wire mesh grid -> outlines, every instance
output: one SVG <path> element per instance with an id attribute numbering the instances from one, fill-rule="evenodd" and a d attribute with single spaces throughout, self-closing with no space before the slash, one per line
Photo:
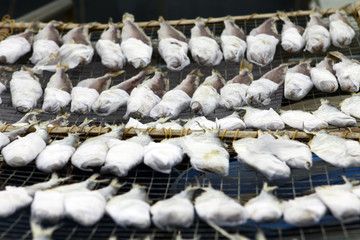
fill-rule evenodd
<path id="1" fill-rule="evenodd" d="M 237 162 L 235 154 L 231 152 L 231 158 L 229 176 L 222 178 L 215 175 L 199 172 L 191 168 L 188 157 L 168 175 L 156 172 L 142 164 L 131 171 L 128 176 L 119 180 L 127 183 L 118 193 L 123 193 L 129 190 L 132 182 L 147 186 L 149 196 L 154 202 L 170 197 L 184 189 L 187 185 L 194 184 L 199 181 L 202 186 L 206 186 L 210 181 L 214 188 L 219 189 L 242 203 L 259 194 L 263 184 L 266 180 L 263 175 L 245 167 Z M 304 228 L 295 227 L 286 223 L 282 220 L 272 223 L 264 223 L 260 224 L 250 221 L 236 228 L 226 228 L 230 233 L 238 232 L 253 239 L 258 227 L 263 230 L 268 239 L 351 239 L 359 237 L 360 221 L 343 224 L 328 214 L 319 224 Z M 326 163 L 314 155 L 313 159 L 314 163 L 310 170 L 292 169 L 291 178 L 273 181 L 271 185 L 279 186 L 275 193 L 279 198 L 284 200 L 307 194 L 313 191 L 316 186 L 342 183 L 341 176 L 360 180 L 359 168 L 351 168 L 343 169 L 334 167 Z M 106 239 L 112 236 L 116 236 L 120 239 L 141 239 L 149 235 L 155 239 L 175 239 L 177 231 L 168 233 L 152 227 L 144 230 L 130 228 L 125 229 L 118 226 L 106 215 L 101 221 L 91 228 L 83 227 L 66 218 L 53 235 L 53 239 Z M 301 101 L 291 101 L 283 98 L 283 88 L 280 88 L 272 98 L 271 108 L 277 109 L 299 109 L 309 111 L 315 110 L 319 107 L 321 98 L 330 99 L 332 104 L 337 104 L 350 95 L 339 90 L 331 94 L 322 93 L 314 89 Z M 0 190 L 9 185 L 23 186 L 45 181 L 51 176 L 37 170 L 34 164 L 21 168 L 14 168 L 7 166 L 4 162 L 0 162 Z M 29 223 L 30 215 L 30 208 L 28 207 L 0 221 L 0 239 L 32 239 Z M 269 70 L 285 62 L 297 62 L 304 58 L 312 58 L 314 64 L 322 60 L 326 54 L 313 55 L 307 52 L 302 52 L 295 54 L 290 54 L 284 51 L 278 46 L 274 60 L 270 65 L 262 68 L 254 66 L 253 72 L 255 80 Z M 78 81 L 91 77 L 97 77 L 103 75 L 109 70 L 102 66 L 99 57 L 96 53 L 90 64 L 69 71 L 69 75 L 75 87 Z M 183 238 L 190 239 L 198 237 L 202 239 L 226 239 L 197 218 L 190 229 L 179 229 Z M 124 122 L 122 118 L 126 109 L 124 107 L 108 117 L 99 117 L 93 114 L 85 115 L 72 115 L 69 120 L 70 124 L 79 124 L 86 118 L 95 118 L 94 123 L 102 125 L 106 123 L 117 124 Z M 1 96 L 4 102 L 0 106 L 1 120 L 11 123 L 20 119 L 24 115 L 17 112 L 11 105 L 11 94 L 7 91 Z M 201 72 L 206 76 L 210 75 L 212 69 L 216 69 L 228 80 L 237 75 L 239 68 L 238 64 L 223 62 L 219 65 L 212 68 L 206 67 L 200 67 Z M 354 18 L 350 18 L 357 35 L 349 47 L 342 49 L 331 47 L 329 51 L 337 50 L 352 58 L 360 59 L 359 29 Z M 154 48 L 152 64 L 167 72 L 166 66 L 156 50 L 157 40 L 157 27 L 149 27 L 144 30 L 153 40 Z M 170 80 L 170 89 L 174 88 L 192 70 L 200 66 L 192 63 L 181 72 L 168 72 L 167 76 Z M 91 173 L 81 171 L 68 166 L 58 173 L 62 176 L 74 175 L 70 182 L 77 182 L 82 181 L 89 177 Z M 242 27 L 246 34 L 265 20 L 254 19 L 237 21 L 238 25 Z M 114 78 L 112 84 L 116 84 L 135 75 L 138 71 L 126 65 L 124 74 Z M 208 25 L 214 34 L 218 37 L 224 27 L 222 23 L 212 23 Z M 232 113 L 223 109 L 217 109 L 208 119 L 223 117 Z M 309 19 L 306 15 L 292 18 L 295 23 L 304 27 Z M 32 66 L 28 60 L 29 54 L 20 59 L 14 67 Z M 44 88 L 52 73 L 45 72 L 39 79 Z M 191 26 L 187 25 L 176 26 L 189 38 Z M 190 111 L 186 111 L 179 116 L 186 119 L 194 116 Z M 44 120 L 56 117 L 50 114 L 41 114 L 39 119 Z M 100 36 L 100 32 L 93 32 L 91 41 L 95 42 Z M 97 187 L 102 188 L 107 183 L 100 183 Z M 41 108 L 42 98 L 36 107 Z M 153 120 L 143 119 L 145 123 Z M 277 28 L 282 29 L 279 22 Z M 102 178 L 112 178 L 106 175 Z"/>

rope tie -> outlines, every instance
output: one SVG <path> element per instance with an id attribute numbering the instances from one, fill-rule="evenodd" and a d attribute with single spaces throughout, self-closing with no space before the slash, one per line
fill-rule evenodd
<path id="1" fill-rule="evenodd" d="M 180 137 L 182 137 L 184 132 L 184 128 L 182 128 L 180 133 Z"/>
<path id="2" fill-rule="evenodd" d="M 165 140 L 167 137 L 167 129 L 166 128 L 162 128 L 163 132 L 164 130 Z"/>
<path id="3" fill-rule="evenodd" d="M 188 19 L 185 18 L 180 19 L 174 26 L 175 26 L 175 27 L 179 25 L 180 25 L 180 23 L 185 21 Z"/>
<path id="4" fill-rule="evenodd" d="M 226 133 L 227 133 L 227 131 L 229 130 L 225 129 L 222 134 L 221 139 L 222 142 L 224 138 Z"/>
<path id="5" fill-rule="evenodd" d="M 237 139 L 239 131 L 241 130 L 237 129 L 235 132 L 233 140 L 233 142 Z"/>
<path id="6" fill-rule="evenodd" d="M 171 128 L 167 129 L 169 130 L 169 139 L 172 138 L 172 129 Z"/>
<path id="7" fill-rule="evenodd" d="M 6 124 L 2 130 L 1 132 L 5 132 L 8 127 L 12 125 L 13 124 Z"/>
<path id="8" fill-rule="evenodd" d="M 291 139 L 294 140 L 295 140 L 296 136 L 299 131 L 297 130 L 295 130 L 293 135 Z"/>
<path id="9" fill-rule="evenodd" d="M 48 134 L 52 133 L 50 132 L 52 131 L 56 128 L 61 126 L 57 125 L 56 125 L 51 127 L 50 127 L 48 131 Z"/>
<path id="10" fill-rule="evenodd" d="M 91 126 L 85 134 L 85 137 L 87 137 L 92 129 L 96 128 L 98 126 L 94 125 L 92 126 Z"/>
<path id="11" fill-rule="evenodd" d="M 126 136 L 131 129 L 134 129 L 134 127 L 132 127 L 125 129 L 125 130 L 123 134 L 123 137 L 127 137 Z"/>
<path id="12" fill-rule="evenodd" d="M 98 136 L 101 135 L 102 126 L 99 126 L 98 129 Z"/>
<path id="13" fill-rule="evenodd" d="M 69 130 L 67 131 L 71 133 L 73 129 L 73 128 L 78 127 L 76 125 L 72 125 L 69 129 Z"/>
<path id="14" fill-rule="evenodd" d="M 186 130 L 185 135 L 189 135 L 188 134 L 190 130 L 190 128 L 189 128 L 187 129 Z"/>

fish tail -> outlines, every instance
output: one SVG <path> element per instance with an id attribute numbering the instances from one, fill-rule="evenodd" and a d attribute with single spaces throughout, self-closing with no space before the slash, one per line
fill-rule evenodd
<path id="1" fill-rule="evenodd" d="M 64 68 L 65 70 L 65 71 L 69 69 L 69 64 L 65 62 L 59 62 L 58 64 L 57 62 L 56 68 Z"/>
<path id="2" fill-rule="evenodd" d="M 253 68 L 253 64 L 252 64 L 249 62 L 245 59 L 245 58 L 241 60 L 240 65 L 240 72 L 244 70 L 249 70 L 247 71 L 251 72 Z"/>
<path id="3" fill-rule="evenodd" d="M 46 228 L 44 228 L 39 224 L 34 221 L 36 220 L 30 219 L 30 225 L 33 237 L 33 239 L 52 239 L 51 237 L 54 231 L 60 227 L 62 225 L 57 225 L 52 227 Z"/>
<path id="4" fill-rule="evenodd" d="M 331 53 L 330 51 L 326 57 L 334 60 L 343 60 L 345 57 L 343 54 L 337 51 L 331 51 Z"/>
<path id="5" fill-rule="evenodd" d="M 278 18 L 283 21 L 286 22 L 290 21 L 286 13 L 282 11 L 278 11 L 277 14 Z"/>
<path id="6" fill-rule="evenodd" d="M 353 13 L 352 3 L 349 3 L 345 5 L 340 7 L 338 10 L 341 11 L 341 10 L 345 11 L 345 13 L 349 15 Z"/>
<path id="7" fill-rule="evenodd" d="M 194 75 L 200 77 L 205 76 L 200 72 L 202 71 L 198 68 L 197 68 L 193 70 L 187 75 Z"/>
<path id="8" fill-rule="evenodd" d="M 277 186 L 268 186 L 268 183 L 266 182 L 264 182 L 263 186 L 263 190 L 268 191 L 266 192 L 271 192 L 278 188 Z"/>
<path id="9" fill-rule="evenodd" d="M 110 77 L 115 77 L 120 75 L 124 73 L 125 71 L 124 70 L 120 70 L 120 71 L 113 72 L 109 72 L 104 75 Z"/>
<path id="10" fill-rule="evenodd" d="M 164 20 L 163 16 L 159 16 L 158 20 L 160 23 L 165 22 L 165 18 Z"/>
<path id="11" fill-rule="evenodd" d="M 125 185 L 126 183 L 127 182 L 123 183 L 119 184 L 121 183 L 119 183 L 118 178 L 114 178 L 110 183 L 109 186 L 111 186 L 115 188 L 119 189 Z"/>
<path id="12" fill-rule="evenodd" d="M 135 20 L 134 15 L 126 12 L 126 14 L 125 12 L 122 18 L 123 21 L 128 20 L 133 22 Z"/>
<path id="13" fill-rule="evenodd" d="M 141 72 L 145 72 L 147 76 L 148 75 L 155 73 L 153 72 L 160 71 L 157 67 L 153 66 L 149 66 L 145 67 L 145 68 L 141 70 Z"/>
<path id="14" fill-rule="evenodd" d="M 306 63 L 310 64 L 312 61 L 312 59 L 311 59 L 304 58 L 300 60 L 299 64 Z"/>
<path id="15" fill-rule="evenodd" d="M 329 100 L 327 99 L 325 99 L 321 98 L 320 100 L 321 104 L 329 104 Z"/>

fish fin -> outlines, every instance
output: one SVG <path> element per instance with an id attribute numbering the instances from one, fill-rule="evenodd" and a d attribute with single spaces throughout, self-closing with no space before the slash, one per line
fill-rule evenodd
<path id="1" fill-rule="evenodd" d="M 187 75 L 194 75 L 200 77 L 205 76 L 200 72 L 202 71 L 198 68 L 197 68 L 193 70 Z"/>
<path id="2" fill-rule="evenodd" d="M 126 12 L 125 14 L 124 12 L 122 19 L 123 21 L 127 20 L 134 21 L 135 17 L 134 19 L 134 15 Z"/>
<path id="3" fill-rule="evenodd" d="M 230 240 L 248 240 L 250 239 L 242 235 L 238 234 L 231 234 L 229 233 L 224 229 L 214 223 L 215 222 L 210 221 L 206 221 L 207 224 L 222 235 L 226 238 Z"/>
<path id="4" fill-rule="evenodd" d="M 248 72 L 251 72 L 253 68 L 253 64 L 252 64 L 249 62 L 245 59 L 245 58 L 241 60 L 240 65 L 240 72 L 247 69 L 250 71 Z"/>
<path id="5" fill-rule="evenodd" d="M 275 186 L 269 186 L 267 182 L 265 182 L 264 181 L 262 190 L 269 192 L 272 192 L 279 187 Z"/>

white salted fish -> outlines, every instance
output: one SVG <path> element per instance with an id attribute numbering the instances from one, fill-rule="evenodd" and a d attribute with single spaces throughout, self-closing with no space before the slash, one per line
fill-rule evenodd
<path id="1" fill-rule="evenodd" d="M 200 114 L 206 116 L 210 114 L 215 111 L 215 109 L 219 106 L 221 98 L 220 94 L 220 89 L 225 85 L 225 81 L 219 72 L 215 70 L 212 70 L 212 75 L 207 77 L 201 85 L 196 89 L 192 97 L 190 105 L 192 111 Z"/>
<path id="2" fill-rule="evenodd" d="M 79 134 L 69 134 L 69 136 L 61 140 L 55 140 L 42 151 L 37 157 L 35 162 L 38 169 L 45 172 L 54 172 L 59 170 L 63 168 L 67 164 L 75 150 L 79 140 Z"/>
<path id="3" fill-rule="evenodd" d="M 176 138 L 174 139 L 166 139 L 158 143 L 156 142 L 152 142 L 144 148 L 144 164 L 150 167 L 154 170 L 166 174 L 170 174 L 173 167 L 181 162 L 183 158 L 184 153 L 181 147 L 181 138 Z M 174 145 L 174 141 L 178 141 L 178 143 Z"/>
<path id="4" fill-rule="evenodd" d="M 310 72 L 311 78 L 313 82 L 315 87 L 319 90 L 323 92 L 331 93 L 336 91 L 338 88 L 338 82 L 335 76 L 335 72 L 333 69 L 333 60 L 328 58 L 326 58 L 318 64 L 317 63 L 315 67 L 311 68 Z"/>
<path id="5" fill-rule="evenodd" d="M 288 69 L 285 76 L 284 89 L 284 97 L 291 100 L 300 100 L 304 98 L 310 91 L 313 88 L 314 84 L 310 77 L 310 68 L 311 70 L 310 64 L 311 60 L 309 60 L 303 59 L 305 60 L 301 60 L 299 64 L 293 67 Z"/>
<path id="6" fill-rule="evenodd" d="M 122 227 L 133 227 L 143 229 L 150 227 L 151 224 L 150 207 L 149 203 L 150 201 L 146 192 L 146 188 L 137 184 L 133 184 L 132 189 L 126 193 L 112 197 L 108 202 L 106 206 L 106 212 L 114 221 L 118 225 Z"/>
<path id="7" fill-rule="evenodd" d="M 93 189 L 100 180 L 96 180 L 99 176 L 99 174 L 94 174 L 84 181 L 77 183 L 63 185 L 53 188 L 46 190 L 40 191 L 36 191 L 33 201 L 31 205 L 31 218 L 33 222 L 40 223 L 48 223 L 55 224 L 65 217 L 65 211 L 64 202 L 65 194 L 70 192 L 83 191 L 87 189 Z"/>
<path id="8" fill-rule="evenodd" d="M 330 211 L 334 217 L 343 222 L 349 222 L 354 221 L 359 219 L 360 213 L 360 200 L 355 194 L 351 192 L 352 186 L 353 188 L 353 183 L 352 183 L 344 177 L 345 183 L 343 184 L 331 185 L 319 186 L 315 188 L 316 194 L 320 199 L 326 206 Z"/>
<path id="9" fill-rule="evenodd" d="M 199 196 L 195 198 L 195 209 L 197 213 L 201 219 L 207 222 L 211 222 L 219 226 L 234 227 L 243 224 L 247 221 L 248 215 L 247 211 L 242 205 L 232 198 L 228 196 L 224 193 L 209 186 L 210 187 L 202 188 L 205 191 Z"/>
<path id="10" fill-rule="evenodd" d="M 281 118 L 285 124 L 291 127 L 299 130 L 314 131 L 327 128 L 328 124 L 326 120 L 321 118 L 319 118 L 315 115 L 311 114 L 310 112 L 306 112 L 301 110 L 289 110 L 285 111 L 282 111 L 280 115 Z"/>
<path id="11" fill-rule="evenodd" d="M 164 20 L 162 16 L 159 19 L 160 25 L 160 29 L 158 30 L 158 34 L 159 44 L 158 49 L 159 53 L 166 63 L 168 69 L 175 71 L 180 71 L 185 67 L 190 64 L 190 60 L 187 55 L 188 50 L 188 46 L 185 35 L 181 32 L 177 30 Z"/>
<path id="12" fill-rule="evenodd" d="M 272 192 L 278 187 L 271 187 L 265 182 L 263 186 L 262 190 L 259 195 L 249 200 L 244 206 L 249 215 L 249 219 L 253 220 L 257 222 L 270 222 L 278 220 L 282 215 L 282 208 L 280 200 Z"/>
<path id="13" fill-rule="evenodd" d="M 219 46 L 217 42 L 215 41 L 214 36 L 210 31 L 210 30 L 206 25 L 202 18 L 198 17 L 195 22 L 194 26 L 191 30 L 191 38 L 189 42 L 189 48 L 191 52 L 192 57 L 199 65 L 208 66 L 213 66 L 218 65 L 221 61 L 223 56 Z"/>
<path id="14" fill-rule="evenodd" d="M 213 173 L 222 176 L 227 176 L 229 172 L 229 155 L 228 151 L 224 148 L 223 144 L 220 139 L 217 135 L 217 131 L 205 129 L 205 133 L 197 133 L 195 132 L 190 135 L 185 136 L 182 141 L 182 147 L 185 153 L 189 156 L 192 167 L 199 171 Z"/>
<path id="15" fill-rule="evenodd" d="M 203 128 L 210 129 L 214 129 L 214 131 L 217 127 L 216 123 L 213 121 L 209 120 L 204 116 L 201 116 L 197 117 L 187 120 L 186 124 L 184 125 L 184 129 L 188 129 L 198 131 L 203 130 Z"/>
<path id="16" fill-rule="evenodd" d="M 62 43 L 60 38 L 59 33 L 55 26 L 55 22 L 49 22 L 47 25 L 34 36 L 33 49 L 33 53 L 30 59 L 29 59 L 33 64 L 37 64 L 40 61 L 46 58 L 50 55 L 55 55 L 59 49 Z"/>
<path id="17" fill-rule="evenodd" d="M 255 108 L 249 107 L 244 107 L 242 108 L 246 110 L 246 113 L 244 117 L 244 121 L 247 128 L 252 128 L 266 130 L 278 130 L 284 129 L 285 125 L 283 121 L 277 112 L 276 112 L 271 108 L 268 110 L 263 110 Z"/>
<path id="18" fill-rule="evenodd" d="M 146 76 L 153 73 L 156 69 L 151 67 L 147 67 L 139 72 L 138 74 L 118 84 L 111 87 L 110 89 L 102 91 L 100 95 L 94 103 L 93 102 L 92 108 L 95 113 L 100 116 L 106 116 L 118 110 L 118 109 L 126 104 L 132 90 L 145 79 Z"/>
<path id="19" fill-rule="evenodd" d="M 285 77 L 289 64 L 281 64 L 281 65 L 271 70 L 264 74 L 261 78 L 257 80 L 252 82 L 249 86 L 246 93 L 246 101 L 249 105 L 253 106 L 262 105 L 267 105 L 271 103 L 271 98 L 282 84 L 285 80 Z"/>
<path id="20" fill-rule="evenodd" d="M 122 36 L 121 48 L 128 62 L 136 68 L 142 68 L 146 67 L 150 63 L 153 50 L 151 40 L 144 32 L 134 21 L 134 16 L 126 12 L 123 16 L 123 24 L 122 33 L 121 38 Z"/>
<path id="21" fill-rule="evenodd" d="M 346 47 L 351 44 L 352 41 L 355 36 L 355 32 L 351 25 L 351 24 L 344 11 L 341 11 L 337 10 L 334 14 L 330 15 L 329 18 L 330 23 L 329 25 L 330 35 L 332 43 L 334 46 L 343 48 Z"/>
<path id="22" fill-rule="evenodd" d="M 274 18 L 270 18 L 264 22 L 259 26 L 251 31 L 249 35 L 246 40 L 247 42 L 247 60 L 250 62 L 260 66 L 265 66 L 272 62 L 275 54 L 277 44 L 279 43 L 278 34 L 275 23 L 276 19 Z"/>
<path id="23" fill-rule="evenodd" d="M 321 14 L 317 12 L 314 12 L 311 16 L 310 20 L 307 24 L 306 28 L 303 34 L 303 36 L 306 42 L 305 50 L 309 51 L 310 53 L 325 52 L 329 48 L 331 39 L 330 37 L 330 33 L 327 28 L 326 24 L 322 21 L 321 16 Z"/>
<path id="24" fill-rule="evenodd" d="M 21 187 L 10 186 L 6 186 L 4 190 L 0 191 L 0 205 L 1 203 L 0 216 L 2 218 L 7 217 L 14 213 L 19 209 L 30 205 L 36 192 L 42 190 L 50 188 L 55 186 L 68 179 L 66 178 L 60 178 L 54 173 L 48 181 L 42 183 L 38 183 L 33 185 Z"/>
<path id="25" fill-rule="evenodd" d="M 359 91 L 360 81 L 360 64 L 357 60 L 348 58 L 341 53 L 339 52 L 330 52 L 329 55 L 337 60 L 341 61 L 333 65 L 333 69 L 336 73 L 336 76 L 342 91 L 351 92 L 357 92 Z"/>
<path id="26" fill-rule="evenodd" d="M 107 30 L 102 33 L 100 38 L 97 42 L 95 47 L 97 52 L 101 58 L 102 64 L 106 67 L 115 70 L 119 70 L 123 68 L 126 63 L 126 59 L 121 49 L 120 44 L 120 30 L 111 21 Z"/>
<path id="27" fill-rule="evenodd" d="M 285 13 L 281 12 L 280 11 L 279 16 L 279 17 L 284 23 L 282 27 L 281 38 L 281 45 L 285 51 L 289 52 L 290 53 L 295 53 L 300 51 L 305 45 L 305 39 L 303 38 L 304 28 L 300 26 L 296 25 L 289 19 Z"/>
<path id="28" fill-rule="evenodd" d="M 162 117 L 166 117 L 177 118 L 180 113 L 189 108 L 193 95 L 197 88 L 200 80 L 199 77 L 202 76 L 199 70 L 194 70 L 189 73 L 185 79 L 178 85 L 173 89 L 167 92 L 159 103 L 151 109 L 150 113 L 150 117 L 157 119 Z"/>
<path id="29" fill-rule="evenodd" d="M 77 86 L 72 89 L 71 94 L 72 99 L 71 106 L 71 111 L 80 114 L 86 114 L 90 112 L 92 108 L 92 106 L 98 98 L 103 91 L 108 89 L 111 81 L 111 78 L 119 75 L 124 71 L 119 71 L 117 72 L 112 72 L 108 73 L 103 76 L 96 78 L 91 78 L 80 81 Z"/>
<path id="30" fill-rule="evenodd" d="M 306 195 L 307 196 L 295 197 L 294 199 L 290 199 L 282 202 L 283 210 L 283 216 L 285 221 L 289 224 L 295 225 L 301 227 L 305 227 L 310 226 L 319 222 L 326 213 L 327 209 L 323 202 L 319 198 L 316 194 Z"/>
<path id="31" fill-rule="evenodd" d="M 23 137 L 19 137 L 19 138 L 13 141 L 3 148 L 1 152 L 6 163 L 13 167 L 21 167 L 25 166 L 31 162 L 31 161 L 35 160 L 39 153 L 43 151 L 50 139 L 46 129 L 35 126 L 37 132 L 30 133 Z"/>
<path id="32" fill-rule="evenodd" d="M 340 103 L 341 111 L 352 116 L 356 118 L 360 118 L 360 107 L 359 109 L 360 103 L 360 94 L 353 94 L 352 96 L 347 98 Z"/>
<path id="33" fill-rule="evenodd" d="M 130 117 L 140 118 L 149 116 L 150 112 L 161 100 L 164 94 L 168 91 L 169 87 L 169 80 L 165 78 L 165 76 L 162 72 L 156 71 L 152 78 L 145 81 L 140 85 L 132 90 L 127 103 L 127 109 L 124 118 L 126 119 Z"/>
<path id="34" fill-rule="evenodd" d="M 242 120 L 237 112 L 235 112 L 223 118 L 218 119 L 216 118 L 215 122 L 218 127 L 222 130 L 234 131 L 240 129 L 238 130 L 242 130 L 246 128 L 246 126 L 243 120 Z"/>
<path id="35" fill-rule="evenodd" d="M 341 111 L 335 107 L 331 105 L 330 104 L 328 100 L 322 99 L 321 100 L 321 106 L 315 111 L 313 113 L 314 116 L 325 121 L 330 125 L 332 125 L 338 127 L 351 127 L 356 125 L 356 119 Z"/>
<path id="36" fill-rule="evenodd" d="M 149 127 L 148 124 L 144 124 L 139 121 L 138 120 L 131 117 L 130 117 L 128 121 L 125 126 L 125 129 L 133 128 L 146 129 Z"/>
<path id="37" fill-rule="evenodd" d="M 101 168 L 101 173 L 110 173 L 116 176 L 120 177 L 127 176 L 129 171 L 142 162 L 144 157 L 144 147 L 152 142 L 152 138 L 149 136 L 148 132 L 144 133 L 140 131 L 137 131 L 138 136 L 136 136 L 126 140 L 127 141 L 116 139 L 111 139 L 107 142 L 108 144 L 109 150 L 106 156 L 104 164 Z"/>
<path id="38" fill-rule="evenodd" d="M 35 73 L 40 73 L 44 70 L 54 72 L 56 71 L 56 65 L 60 62 L 64 62 L 68 64 L 70 69 L 76 68 L 78 65 L 87 64 L 91 62 L 94 52 L 94 50 L 91 43 L 89 33 L 88 35 L 89 26 L 80 26 L 82 27 L 77 27 L 71 30 L 62 37 L 63 44 L 57 52 L 49 55 L 45 58 L 38 62 L 34 67 Z"/>
<path id="39" fill-rule="evenodd" d="M 230 17 L 227 17 L 224 21 L 225 28 L 224 29 L 221 35 L 221 45 L 223 52 L 225 61 L 236 62 L 240 62 L 244 57 L 247 45 L 246 40 L 246 36 L 241 28 L 240 28 L 236 25 L 234 20 Z"/>
<path id="40" fill-rule="evenodd" d="M 240 63 L 240 67 L 239 74 L 229 81 L 227 81 L 225 86 L 221 88 L 220 92 L 221 96 L 220 105 L 230 110 L 235 109 L 233 108 L 241 107 L 246 104 L 246 93 L 249 86 L 253 80 L 253 76 L 251 72 L 253 67 L 253 65 L 249 63 L 244 59 Z"/>
<path id="41" fill-rule="evenodd" d="M 194 193 L 199 187 L 187 187 L 186 189 L 177 194 L 170 198 L 163 200 L 158 201 L 152 205 L 150 210 L 152 217 L 152 221 L 154 225 L 162 230 L 171 231 L 177 228 L 187 228 L 191 226 L 194 220 L 194 207 L 192 202 L 192 198 Z"/>
<path id="42" fill-rule="evenodd" d="M 358 141 L 351 140 L 332 135 L 325 132 L 319 132 L 315 134 L 315 135 L 309 143 L 308 143 L 310 147 L 312 152 L 314 153 L 323 160 L 339 168 L 356 167 L 360 167 L 360 145 Z"/>
<path id="43" fill-rule="evenodd" d="M 71 158 L 71 163 L 76 167 L 82 170 L 86 170 L 91 171 L 91 169 L 89 168 L 102 166 L 105 162 L 106 157 L 109 149 L 107 142 L 111 139 L 117 139 L 122 137 L 124 131 L 123 125 L 117 127 L 110 132 L 99 136 L 88 139 L 79 146 L 74 153 Z"/>
<path id="44" fill-rule="evenodd" d="M 59 64 L 56 68 L 56 72 L 50 79 L 45 89 L 44 96 L 44 100 L 42 108 L 43 112 L 55 113 L 59 112 L 70 103 L 71 99 L 72 82 L 69 78 L 68 74 L 66 72 L 68 66 L 65 64 Z"/>
<path id="45" fill-rule="evenodd" d="M 69 122 L 68 120 L 70 116 L 70 114 L 66 112 L 64 112 L 59 114 L 54 118 L 49 120 L 41 123 L 41 125 L 47 126 L 49 128 L 56 126 L 64 127 L 68 126 Z"/>
<path id="46" fill-rule="evenodd" d="M 12 35 L 8 37 L 0 42 L 0 63 L 5 64 L 5 63 L 9 64 L 13 64 L 14 63 L 21 57 L 27 53 L 31 50 L 31 45 L 34 32 L 34 31 L 29 29 L 24 32 L 14 35 Z"/>
<path id="47" fill-rule="evenodd" d="M 12 104 L 18 111 L 23 112 L 27 112 L 31 110 L 36 106 L 37 102 L 42 95 L 43 91 L 40 84 L 38 79 L 33 73 L 30 69 L 22 69 L 21 71 L 17 71 L 13 73 L 10 82 L 10 87 Z"/>
<path id="48" fill-rule="evenodd" d="M 26 113 L 22 118 L 15 122 L 16 123 L 11 124 L 12 126 L 21 127 L 26 126 L 33 123 L 37 122 L 37 120 L 36 116 L 42 112 L 41 110 L 35 109 L 36 110 L 32 110 Z"/>
<path id="49" fill-rule="evenodd" d="M 89 227 L 93 225 L 101 219 L 105 213 L 105 209 L 107 201 L 114 195 L 116 194 L 119 189 L 123 186 L 118 183 L 117 179 L 114 179 L 108 186 L 97 190 L 92 191 L 86 190 L 70 192 L 66 194 L 64 199 L 65 215 L 70 218 L 71 218 L 82 226 Z"/>

